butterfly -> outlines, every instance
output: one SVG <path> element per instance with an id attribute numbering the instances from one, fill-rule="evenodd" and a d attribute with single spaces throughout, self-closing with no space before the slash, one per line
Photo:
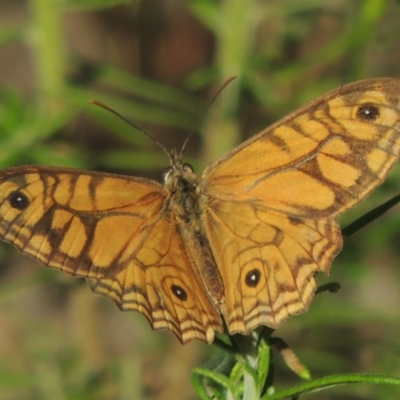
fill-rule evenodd
<path id="1" fill-rule="evenodd" d="M 46 265 L 85 278 L 94 292 L 110 297 L 123 310 L 136 310 L 144 314 L 154 329 L 169 329 L 184 343 L 197 339 L 211 344 L 217 332 L 246 334 L 263 325 L 276 329 L 290 316 L 307 311 L 316 289 L 314 275 L 319 271 L 328 272 L 333 259 L 342 248 L 342 236 L 337 216 L 360 202 L 381 183 L 399 157 L 400 149 L 400 79 L 381 78 L 361 81 L 341 87 L 317 99 L 252 137 L 228 154 L 209 165 L 199 177 L 174 150 L 170 154 L 171 166 L 165 171 L 163 184 L 149 179 L 55 167 L 23 166 L 0 171 L 0 238 L 13 244 L 21 251 L 36 258 Z"/>

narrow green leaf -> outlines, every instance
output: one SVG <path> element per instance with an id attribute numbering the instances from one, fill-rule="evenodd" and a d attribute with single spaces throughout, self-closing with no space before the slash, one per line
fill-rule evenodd
<path id="1" fill-rule="evenodd" d="M 220 25 L 221 19 L 223 16 L 220 12 L 220 8 L 218 3 L 214 1 L 210 0 L 189 0 L 187 2 L 193 13 L 212 31 L 216 31 L 218 26 Z"/>
<path id="2" fill-rule="evenodd" d="M 68 99 L 73 105 L 80 107 L 88 103 L 88 101 L 93 99 L 103 103 L 109 107 L 114 109 L 125 117 L 130 118 L 136 123 L 142 121 L 173 127 L 179 127 L 190 131 L 196 126 L 196 117 L 192 114 L 190 115 L 183 110 L 167 109 L 165 104 L 158 105 L 150 104 L 145 104 L 141 101 L 123 100 L 122 98 L 76 87 L 74 88 L 69 88 L 67 93 Z"/>
<path id="3" fill-rule="evenodd" d="M 232 369 L 229 378 L 230 382 L 230 386 L 232 389 L 232 394 L 235 398 L 240 399 L 243 392 L 243 378 L 244 370 L 243 363 L 239 362 L 237 362 Z"/>
<path id="4" fill-rule="evenodd" d="M 108 66 L 102 69 L 100 80 L 101 82 L 113 88 L 121 90 L 126 93 L 136 97 L 142 97 L 151 102 L 163 103 L 169 108 L 174 107 L 178 108 L 183 112 L 191 114 L 195 117 L 200 117 L 206 109 L 206 103 L 192 95 L 185 94 L 182 91 L 158 82 L 151 81 L 141 77 L 126 73 L 116 68 Z"/>
<path id="5" fill-rule="evenodd" d="M 262 397 L 262 400 L 275 400 L 287 398 L 292 398 L 306 393 L 310 393 L 330 388 L 335 386 L 354 383 L 388 384 L 389 385 L 400 385 L 400 378 L 392 377 L 383 375 L 363 374 L 335 374 L 318 379 L 293 387 L 289 389 L 277 392 L 272 395 L 266 395 Z"/>
<path id="6" fill-rule="evenodd" d="M 211 371 L 204 368 L 195 368 L 193 372 L 203 376 L 215 382 L 229 390 L 231 390 L 230 384 L 230 380 L 225 376 L 221 374 L 214 371 Z"/>
<path id="7" fill-rule="evenodd" d="M 85 11 L 97 10 L 105 8 L 109 8 L 124 4 L 132 3 L 135 0 L 64 0 L 62 3 L 63 9 L 67 11 L 82 11 L 87 10 Z"/>
<path id="8" fill-rule="evenodd" d="M 268 376 L 270 364 L 270 348 L 267 344 L 265 340 L 261 340 L 261 341 L 258 347 L 258 387 L 260 394 L 265 384 L 266 380 Z"/>
<path id="9" fill-rule="evenodd" d="M 199 396 L 201 400 L 214 400 L 215 398 L 216 397 L 211 397 L 208 393 L 208 392 L 204 385 L 203 377 L 194 371 L 191 375 L 191 382 L 194 389 Z"/>
<path id="10" fill-rule="evenodd" d="M 236 382 L 242 379 L 243 377 L 244 368 L 243 363 L 239 362 L 237 362 L 232 369 L 230 374 L 229 379 L 232 382 Z"/>

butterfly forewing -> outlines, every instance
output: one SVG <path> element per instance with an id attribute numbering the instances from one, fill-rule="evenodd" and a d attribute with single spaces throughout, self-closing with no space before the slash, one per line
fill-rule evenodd
<path id="1" fill-rule="evenodd" d="M 203 174 L 208 194 L 223 199 L 228 199 L 236 196 L 243 201 L 259 201 L 269 208 L 294 216 L 302 217 L 323 218 L 339 214 L 364 199 L 384 178 L 389 170 L 397 160 L 400 152 L 400 80 L 388 78 L 363 81 L 344 86 L 314 101 L 246 141 L 232 152 L 209 166 Z"/>
<path id="2" fill-rule="evenodd" d="M 18 167 L 4 171 L 0 176 L 0 213 L 2 217 L 0 221 L 0 233 L 4 239 L 11 242 L 24 252 L 37 258 L 44 263 L 80 276 L 101 277 L 106 269 L 113 268 L 113 262 L 129 241 L 139 242 L 143 231 L 152 218 L 158 218 L 163 206 L 164 196 L 161 186 L 154 182 L 138 179 L 112 177 L 108 175 L 68 169 L 60 169 L 33 167 Z"/>

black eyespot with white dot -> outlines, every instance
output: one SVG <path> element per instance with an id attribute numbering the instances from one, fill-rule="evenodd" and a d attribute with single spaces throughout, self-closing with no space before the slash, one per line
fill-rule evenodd
<path id="1" fill-rule="evenodd" d="M 364 121 L 373 121 L 380 117 L 380 111 L 378 106 L 374 104 L 368 104 L 368 103 L 359 106 L 357 112 L 357 118 Z"/>
<path id="2" fill-rule="evenodd" d="M 27 208 L 30 204 L 30 200 L 29 199 L 23 192 L 19 191 L 14 191 L 13 193 L 12 191 L 8 197 L 8 201 L 12 208 L 18 209 L 19 210 L 23 210 Z"/>
<path id="3" fill-rule="evenodd" d="M 245 282 L 248 287 L 256 287 L 260 281 L 261 276 L 261 272 L 257 269 L 253 269 L 246 274 L 245 278 Z"/>
<path id="4" fill-rule="evenodd" d="M 174 284 L 170 286 L 173 293 L 179 300 L 183 301 L 187 300 L 187 296 L 188 298 L 186 291 L 180 286 Z"/>

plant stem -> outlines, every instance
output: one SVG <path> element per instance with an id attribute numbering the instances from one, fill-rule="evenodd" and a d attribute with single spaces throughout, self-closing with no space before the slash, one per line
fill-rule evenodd
<path id="1" fill-rule="evenodd" d="M 37 92 L 39 93 L 38 104 L 42 111 L 55 113 L 59 108 L 57 103 L 64 91 L 65 79 L 66 62 L 64 42 L 63 43 L 62 15 L 58 0 L 31 0 L 30 4 L 32 13 L 32 25 L 30 30 L 28 40 L 32 51 L 32 55 L 35 68 L 37 87 Z"/>
<path id="2" fill-rule="evenodd" d="M 249 370 L 258 371 L 258 366 L 257 341 L 257 337 L 254 333 L 247 336 L 236 336 L 235 340 L 240 351 L 241 357 L 243 357 L 248 369 L 244 368 L 244 377 L 243 384 L 244 382 L 243 393 L 243 400 L 258 400 L 260 395 L 254 375 L 251 374 Z"/>
<path id="3" fill-rule="evenodd" d="M 207 164 L 211 161 L 231 150 L 238 144 L 240 136 L 237 121 L 238 108 L 242 77 L 252 49 L 256 25 L 255 20 L 255 0 L 224 0 L 218 11 L 219 25 L 215 26 L 216 48 L 215 64 L 223 81 L 233 76 L 237 77 L 220 96 L 218 103 L 211 108 L 205 129 L 203 155 L 203 162 Z"/>

